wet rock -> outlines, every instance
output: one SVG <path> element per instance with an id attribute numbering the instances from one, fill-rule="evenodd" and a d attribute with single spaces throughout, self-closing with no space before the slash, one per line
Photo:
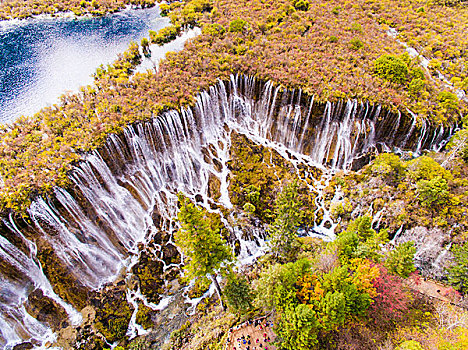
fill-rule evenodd
<path id="1" fill-rule="evenodd" d="M 71 272 L 64 262 L 60 259 L 58 257 L 52 247 L 48 243 L 41 239 L 38 243 L 38 252 L 37 256 L 43 268 L 44 274 L 47 276 L 53 287 L 54 292 L 72 305 L 78 310 L 81 310 L 84 306 L 85 308 L 88 297 L 88 290 L 81 283 Z"/>
<path id="2" fill-rule="evenodd" d="M 140 254 L 139 262 L 132 268 L 132 271 L 138 279 L 141 293 L 147 297 L 148 301 L 152 302 L 156 304 L 160 301 L 161 297 L 160 296 L 163 292 L 164 281 L 162 277 L 163 275 L 163 268 L 164 264 L 153 255 L 145 251 Z"/>
<path id="3" fill-rule="evenodd" d="M 153 315 L 155 315 L 160 311 L 154 310 L 148 307 L 141 303 L 138 305 L 138 309 L 136 317 L 136 323 L 142 326 L 145 330 L 149 329 L 153 327 L 154 323 L 152 319 Z"/>
<path id="4" fill-rule="evenodd" d="M 13 347 L 13 350 L 28 350 L 34 348 L 34 345 L 32 343 L 28 342 L 23 342 L 25 343 L 18 344 Z"/>
<path id="5" fill-rule="evenodd" d="M 120 340 L 125 336 L 133 311 L 133 307 L 127 302 L 126 295 L 126 290 L 125 286 L 110 286 L 105 288 L 102 292 L 95 295 L 91 300 L 91 302 L 96 312 L 94 327 L 101 335 L 105 337 L 108 342 L 114 342 Z"/>
<path id="6" fill-rule="evenodd" d="M 169 243 L 162 247 L 163 258 L 162 256 L 162 258 L 166 264 L 166 265 L 175 264 L 180 264 L 181 262 L 181 257 L 178 251 L 176 246 L 170 243 Z"/>
<path id="7" fill-rule="evenodd" d="M 208 196 L 211 198 L 216 201 L 221 197 L 221 190 L 220 192 L 221 183 L 218 177 L 217 178 L 214 174 L 210 173 L 209 175 L 208 184 Z"/>
<path id="8" fill-rule="evenodd" d="M 46 323 L 55 331 L 61 328 L 64 328 L 68 326 L 67 318 L 68 318 L 66 311 L 58 304 L 55 301 L 44 295 L 41 289 L 36 289 L 29 295 L 27 300 L 24 305 L 28 313 L 39 321 Z"/>

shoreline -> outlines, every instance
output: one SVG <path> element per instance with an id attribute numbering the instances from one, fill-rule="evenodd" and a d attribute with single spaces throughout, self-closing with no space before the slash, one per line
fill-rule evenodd
<path id="1" fill-rule="evenodd" d="M 44 12 L 37 14 L 30 15 L 23 18 L 19 18 L 19 16 L 2 19 L 0 16 L 0 29 L 5 24 L 17 25 L 20 24 L 35 20 L 41 20 L 64 19 L 76 19 L 97 18 L 106 16 L 122 12 L 133 10 L 145 9 L 152 8 L 159 5 L 156 1 L 153 4 L 145 6 L 137 5 L 139 4 L 126 3 L 124 7 L 119 7 L 115 8 L 105 9 L 103 13 L 99 13 L 94 14 L 91 12 L 86 12 L 80 15 L 75 14 L 72 9 L 66 9 L 63 11 L 59 11 L 52 13 L 44 11 Z"/>

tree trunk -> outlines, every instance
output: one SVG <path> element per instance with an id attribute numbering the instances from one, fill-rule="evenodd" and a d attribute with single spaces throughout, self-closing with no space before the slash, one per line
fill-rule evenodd
<path id="1" fill-rule="evenodd" d="M 221 296 L 222 294 L 220 286 L 217 280 L 217 274 L 213 273 L 215 274 L 211 274 L 211 278 L 215 285 L 216 290 L 219 298 L 220 303 L 224 311 L 226 311 L 226 308 L 222 300 Z"/>

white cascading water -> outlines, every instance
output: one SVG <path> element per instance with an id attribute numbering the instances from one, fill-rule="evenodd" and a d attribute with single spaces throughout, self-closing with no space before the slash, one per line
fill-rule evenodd
<path id="1" fill-rule="evenodd" d="M 275 149 L 295 166 L 304 164 L 320 168 L 324 171 L 323 179 L 312 179 L 310 189 L 318 193 L 316 200 L 317 208 L 324 213 L 323 219 L 310 234 L 329 235 L 332 239 L 334 224 L 325 208 L 321 194 L 334 169 L 350 169 L 353 163 L 370 152 L 405 147 L 412 151 L 439 147 L 449 134 L 449 128 L 437 129 L 425 122 L 422 130 L 417 126 L 416 119 L 382 110 L 382 108 L 351 100 L 334 103 L 319 104 L 299 90 L 290 91 L 274 86 L 272 82 L 263 83 L 252 77 L 232 76 L 230 81 L 219 83 L 198 95 L 194 108 L 182 108 L 181 112 L 170 111 L 149 121 L 128 126 L 121 135 L 111 135 L 101 150 L 91 152 L 74 170 L 70 176 L 74 188 L 68 191 L 61 188 L 54 188 L 54 201 L 39 197 L 30 207 L 29 214 L 36 230 L 53 248 L 63 264 L 82 285 L 90 289 L 97 289 L 115 278 L 123 266 L 132 265 L 140 243 L 147 244 L 155 230 L 152 214 L 156 209 L 166 221 L 164 229 L 172 235 L 174 227 L 171 223 L 177 212 L 177 192 L 182 192 L 211 211 L 222 212 L 211 208 L 214 200 L 208 196 L 210 176 L 219 179 L 221 196 L 216 204 L 232 208 L 228 193 L 229 177 L 228 161 L 232 130 L 244 134 L 255 142 Z M 2 278 L 0 296 L 0 345 L 7 349 L 20 342 L 30 339 L 43 344 L 53 338 L 51 330 L 31 317 L 24 308 L 23 303 L 33 288 L 41 288 L 44 293 L 64 307 L 75 323 L 79 321 L 78 313 L 56 296 L 37 262 L 33 248 L 27 255 L 6 238 L 0 236 L 0 258 L 22 272 L 22 279 Z M 265 237 L 245 238 L 239 228 L 228 227 L 240 244 L 239 261 L 249 261 L 260 252 Z M 128 299 L 136 308 L 138 299 L 151 306 L 138 291 L 129 294 Z M 143 330 L 134 324 L 135 312 L 129 330 L 129 335 L 137 335 Z M 20 232 L 16 232 L 22 242 L 27 241 Z M 73 193 L 80 193 L 79 199 Z"/>

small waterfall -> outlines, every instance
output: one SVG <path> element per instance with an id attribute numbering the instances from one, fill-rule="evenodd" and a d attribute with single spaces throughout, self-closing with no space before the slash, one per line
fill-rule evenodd
<path id="1" fill-rule="evenodd" d="M 94 290 L 113 280 L 123 267 L 131 265 L 139 250 L 138 243 L 147 244 L 161 225 L 171 234 L 177 228 L 171 225 L 177 212 L 177 192 L 182 192 L 211 211 L 218 212 L 227 226 L 228 221 L 217 207 L 233 208 L 228 194 L 229 176 L 229 151 L 232 131 L 244 134 L 255 142 L 273 148 L 292 163 L 298 171 L 300 163 L 324 169 L 347 169 L 364 164 L 372 152 L 393 149 L 397 147 L 416 152 L 441 145 L 450 134 L 450 128 L 436 128 L 426 121 L 418 127 L 415 116 L 387 111 L 380 107 L 353 100 L 319 103 L 299 90 L 289 90 L 248 77 L 236 75 L 226 82 L 221 82 L 199 94 L 193 107 L 165 113 L 150 120 L 129 125 L 123 133 L 110 135 L 101 149 L 90 152 L 70 173 L 71 185 L 68 189 L 56 188 L 50 197 L 37 198 L 28 210 L 31 222 L 27 235 L 23 232 L 27 227 L 16 228 L 5 224 L 0 233 L 0 251 L 1 275 L 5 274 L 3 266 L 13 266 L 18 275 L 2 280 L 0 295 L 0 345 L 4 347 L 30 339 L 40 343 L 53 336 L 50 328 L 31 317 L 24 308 L 23 303 L 34 288 L 38 288 L 64 308 L 71 318 L 78 319 L 76 311 L 56 295 L 37 262 L 38 251 L 34 248 L 38 240 L 51 247 L 62 265 L 84 289 Z M 240 258 L 246 261 L 258 252 L 264 240 L 256 231 L 251 241 L 245 240 L 239 227 L 227 227 L 240 245 Z M 327 171 L 322 180 L 314 179 L 309 187 L 320 195 L 316 198 L 317 210 L 325 208 L 320 193 L 331 173 Z M 321 222 L 317 222 L 317 233 L 331 236 L 334 224 L 327 212 Z M 220 196 L 217 200 L 210 196 L 210 182 L 213 178 L 218 180 Z M 127 296 L 136 307 L 139 292 Z M 133 316 L 130 335 L 142 331 L 135 325 Z M 155 222 L 154 216 L 162 218 L 161 222 Z"/>

